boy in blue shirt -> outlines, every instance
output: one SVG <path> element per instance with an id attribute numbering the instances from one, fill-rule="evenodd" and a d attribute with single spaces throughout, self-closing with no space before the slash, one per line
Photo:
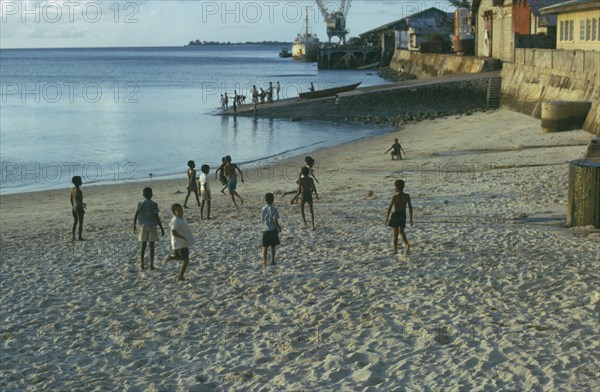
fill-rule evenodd
<path id="1" fill-rule="evenodd" d="M 141 227 L 139 232 L 138 239 L 141 243 L 141 269 L 144 270 L 144 260 L 146 247 L 148 242 L 150 243 L 150 269 L 154 270 L 154 264 L 155 242 L 158 241 L 157 224 L 160 228 L 162 237 L 165 233 L 158 213 L 159 209 L 157 203 L 151 200 L 153 193 L 152 189 L 149 187 L 143 188 L 144 201 L 138 203 L 137 209 L 134 217 L 133 232 L 137 234 L 137 228 L 136 223 L 139 223 Z"/>

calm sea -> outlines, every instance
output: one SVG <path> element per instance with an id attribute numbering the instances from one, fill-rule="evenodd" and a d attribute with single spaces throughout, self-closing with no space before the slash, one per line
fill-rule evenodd
<path id="1" fill-rule="evenodd" d="M 280 81 L 282 98 L 296 96 L 313 82 L 318 89 L 362 81 L 364 86 L 386 83 L 372 71 L 319 71 L 314 63 L 302 63 L 278 57 L 279 46 L 262 45 L 232 46 L 143 48 L 0 50 L 1 109 L 0 114 L 0 137 L 1 169 L 0 190 L 2 194 L 69 187 L 71 175 L 81 175 L 85 183 L 110 183 L 152 178 L 184 177 L 189 159 L 215 167 L 223 155 L 230 155 L 239 163 L 249 164 L 266 157 L 283 157 L 323 146 L 333 145 L 384 131 L 380 128 L 340 125 L 316 122 L 237 118 L 219 115 L 220 94 L 227 92 L 231 97 L 234 89 L 248 96 L 252 84 L 266 89 L 269 81 Z"/>

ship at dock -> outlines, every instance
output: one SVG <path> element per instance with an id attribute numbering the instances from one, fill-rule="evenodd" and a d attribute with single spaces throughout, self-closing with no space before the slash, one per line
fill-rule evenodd
<path id="1" fill-rule="evenodd" d="M 301 34 L 298 34 L 293 43 L 292 50 L 292 58 L 295 60 L 309 62 L 316 62 L 320 45 L 320 42 L 316 35 L 309 32 L 309 23 L 308 8 L 307 6 L 305 19 L 304 30 Z"/>

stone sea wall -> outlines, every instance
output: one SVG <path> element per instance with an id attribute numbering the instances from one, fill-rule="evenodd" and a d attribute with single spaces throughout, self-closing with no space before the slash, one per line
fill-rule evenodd
<path id="1" fill-rule="evenodd" d="M 472 56 L 459 56 L 443 54 L 425 54 L 397 49 L 387 72 L 392 73 L 403 67 L 403 71 L 412 77 L 416 76 L 420 80 L 409 80 L 399 83 L 363 88 L 340 95 L 340 106 L 336 109 L 334 97 L 311 100 L 290 99 L 270 105 L 258 105 L 257 116 L 274 118 L 355 121 L 385 123 L 396 125 L 412 121 L 482 110 L 488 107 L 488 88 L 490 77 L 501 75 L 502 79 L 501 96 L 501 107 L 540 118 L 542 103 L 548 101 L 591 101 L 591 108 L 582 128 L 600 136 L 600 52 L 520 48 L 515 50 L 515 63 L 501 63 L 497 60 Z M 238 115 L 254 115 L 249 105 L 238 110 Z M 493 71 L 502 68 L 501 72 Z"/>
<path id="2" fill-rule="evenodd" d="M 428 79 L 446 75 L 478 73 L 497 70 L 501 69 L 502 64 L 499 60 L 473 56 L 459 56 L 448 54 L 423 53 L 406 50 L 396 50 L 389 66 L 396 71 L 404 66 L 404 71 L 414 75 L 419 79 Z"/>
<path id="3" fill-rule="evenodd" d="M 487 93 L 489 77 L 481 73 L 479 76 L 473 75 L 438 79 L 434 81 L 411 81 L 403 83 L 383 85 L 358 89 L 350 93 L 340 94 L 340 105 L 336 111 L 335 97 L 306 100 L 295 99 L 271 104 L 260 104 L 257 108 L 256 116 L 270 118 L 286 118 L 294 121 L 307 120 L 337 120 L 365 122 L 388 123 L 394 125 L 431 118 L 483 110 L 487 108 Z M 237 115 L 250 116 L 254 115 L 250 107 L 245 107 L 238 111 Z"/>
<path id="4" fill-rule="evenodd" d="M 578 50 L 574 51 L 543 49 L 515 49 L 515 64 L 504 64 L 501 74 L 502 78 L 502 94 L 501 107 L 505 108 L 540 118 L 541 114 L 542 103 L 548 101 L 591 101 L 591 107 L 582 129 L 600 136 L 600 52 L 584 51 Z"/>

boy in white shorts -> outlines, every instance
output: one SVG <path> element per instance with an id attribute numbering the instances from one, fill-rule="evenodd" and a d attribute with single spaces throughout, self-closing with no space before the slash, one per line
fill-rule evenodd
<path id="1" fill-rule="evenodd" d="M 137 209 L 134 218 L 133 231 L 137 234 L 137 228 L 136 224 L 140 223 L 140 230 L 138 234 L 138 239 L 141 243 L 141 269 L 144 270 L 144 260 L 146 247 L 148 241 L 150 244 L 150 269 L 154 270 L 154 264 L 155 242 L 158 241 L 157 224 L 161 230 L 161 236 L 165 234 L 158 212 L 159 210 L 157 203 L 151 200 L 153 193 L 152 189 L 149 187 L 143 188 L 144 201 L 138 203 Z"/>

